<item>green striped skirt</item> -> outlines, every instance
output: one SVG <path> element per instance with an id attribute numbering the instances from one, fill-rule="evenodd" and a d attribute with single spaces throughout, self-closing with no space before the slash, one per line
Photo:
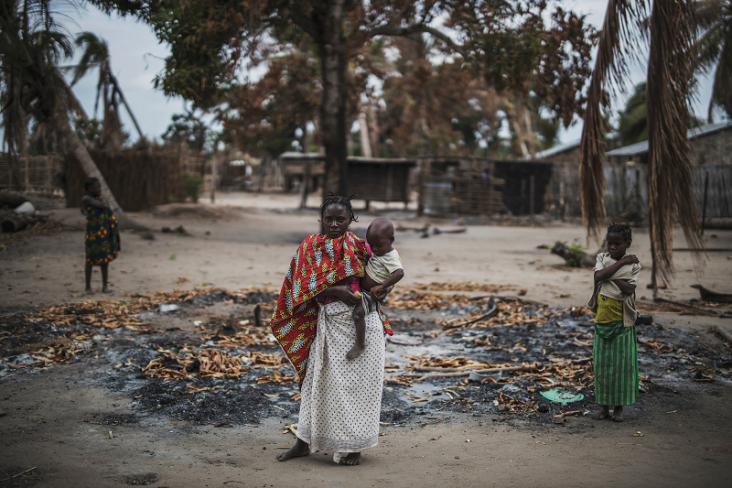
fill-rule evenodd
<path id="1" fill-rule="evenodd" d="M 596 323 L 593 351 L 593 365 L 595 378 L 596 402 L 601 405 L 616 406 L 632 405 L 635 401 L 639 390 L 639 379 L 637 341 L 636 330 L 635 326 L 625 328 L 622 321 L 610 323 Z"/>

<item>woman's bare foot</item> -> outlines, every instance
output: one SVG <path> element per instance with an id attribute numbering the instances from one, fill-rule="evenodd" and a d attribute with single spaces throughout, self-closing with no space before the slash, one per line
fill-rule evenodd
<path id="1" fill-rule="evenodd" d="M 355 452 L 353 453 L 348 453 L 348 455 L 340 459 L 340 464 L 352 466 L 359 465 L 361 461 L 361 452 Z"/>
<path id="2" fill-rule="evenodd" d="M 366 344 L 360 344 L 356 343 L 346 355 L 347 359 L 354 359 L 358 357 L 364 352 L 366 348 Z"/>
<path id="3" fill-rule="evenodd" d="M 94 293 L 92 289 L 90 288 L 86 288 L 84 292 L 87 295 L 92 295 Z"/>
<path id="4" fill-rule="evenodd" d="M 605 405 L 602 405 L 600 410 L 594 414 L 592 416 L 593 419 L 598 420 L 603 420 L 608 418 L 609 416 L 609 407 Z"/>
<path id="5" fill-rule="evenodd" d="M 310 452 L 308 444 L 298 438 L 295 445 L 289 449 L 277 455 L 276 457 L 278 461 L 282 462 L 292 458 L 299 457 L 307 456 Z"/>
<path id="6" fill-rule="evenodd" d="M 612 416 L 612 420 L 616 422 L 623 422 L 623 407 L 621 406 L 615 406 Z"/>

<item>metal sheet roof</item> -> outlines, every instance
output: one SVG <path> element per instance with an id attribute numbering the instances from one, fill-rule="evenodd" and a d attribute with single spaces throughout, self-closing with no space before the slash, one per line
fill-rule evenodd
<path id="1" fill-rule="evenodd" d="M 716 123 L 693 128 L 689 130 L 687 136 L 689 139 L 693 139 L 710 135 L 716 132 L 732 128 L 732 123 L 728 121 Z M 616 157 L 641 155 L 648 152 L 648 141 L 645 141 L 622 147 L 606 153 L 606 156 Z"/>
<path id="2" fill-rule="evenodd" d="M 546 150 L 535 154 L 534 160 L 546 159 L 546 158 L 577 148 L 580 144 L 582 139 L 579 139 L 563 144 L 558 145 Z M 524 157 L 525 160 L 532 159 L 529 157 Z"/>

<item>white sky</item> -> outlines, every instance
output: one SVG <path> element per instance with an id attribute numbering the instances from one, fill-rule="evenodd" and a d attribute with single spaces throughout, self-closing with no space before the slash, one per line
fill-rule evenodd
<path id="1" fill-rule="evenodd" d="M 163 60 L 168 51 L 166 46 L 160 45 L 149 27 L 133 20 L 107 16 L 89 6 L 87 10 L 75 15 L 78 25 L 67 24 L 68 29 L 74 34 L 83 31 L 90 31 L 108 41 L 113 70 L 143 130 L 148 137 L 159 138 L 165 131 L 174 113 L 180 113 L 185 109 L 181 99 L 169 99 L 160 91 L 154 88 L 152 82 L 154 76 L 162 70 Z M 602 23 L 608 0 L 574 0 L 562 2 L 566 7 L 588 15 L 587 20 L 598 29 Z M 93 112 L 97 72 L 91 72 L 75 86 L 75 92 L 91 117 Z M 705 120 L 711 89 L 711 82 L 708 77 L 699 80 L 698 96 L 693 107 L 696 115 Z M 561 142 L 569 142 L 581 137 L 581 122 L 560 133 Z M 645 79 L 645 66 L 632 66 L 628 83 L 628 88 Z M 134 130 L 124 110 L 122 116 L 126 131 Z M 624 96 L 613 102 L 614 111 L 623 105 Z"/>

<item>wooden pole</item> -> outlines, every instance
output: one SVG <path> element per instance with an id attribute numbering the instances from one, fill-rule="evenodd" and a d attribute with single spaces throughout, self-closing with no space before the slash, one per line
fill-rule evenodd
<path id="1" fill-rule="evenodd" d="M 311 176 L 312 168 L 312 160 L 307 160 L 305 164 L 301 191 L 301 195 L 300 210 L 304 209 L 306 206 L 309 189 L 309 184 Z"/>
<path id="2" fill-rule="evenodd" d="M 217 161 L 217 152 L 214 152 L 211 163 L 211 168 L 212 183 L 210 201 L 213 205 L 215 202 L 216 185 L 217 171 L 216 165 Z"/>
<path id="3" fill-rule="evenodd" d="M 703 236 L 705 225 L 706 215 L 707 201 L 708 187 L 709 179 L 709 175 L 708 170 L 706 173 L 705 171 L 704 188 L 703 198 L 702 213 L 702 218 L 701 233 Z"/>
<path id="4" fill-rule="evenodd" d="M 529 213 L 534 215 L 535 211 L 535 175 L 531 174 L 529 179 L 530 205 Z"/>

